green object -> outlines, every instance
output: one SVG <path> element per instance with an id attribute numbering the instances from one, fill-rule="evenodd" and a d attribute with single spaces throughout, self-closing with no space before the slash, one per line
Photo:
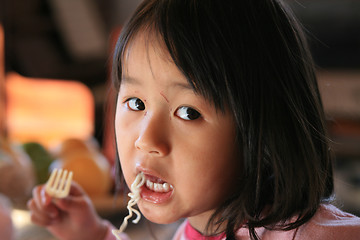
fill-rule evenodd
<path id="1" fill-rule="evenodd" d="M 50 164 L 54 161 L 51 155 L 41 144 L 34 142 L 30 142 L 28 143 L 23 144 L 23 148 L 26 153 L 28 154 L 31 159 L 33 163 L 36 175 L 37 183 L 38 184 L 42 184 L 46 182 L 49 176 L 49 168 Z"/>

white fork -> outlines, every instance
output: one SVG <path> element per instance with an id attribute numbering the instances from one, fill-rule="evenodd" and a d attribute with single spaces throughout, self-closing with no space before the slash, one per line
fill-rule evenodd
<path id="1" fill-rule="evenodd" d="M 64 198 L 68 196 L 70 189 L 73 173 L 72 171 L 68 172 L 67 170 L 58 169 L 54 169 L 51 174 L 46 184 L 45 189 L 46 193 L 55 198 Z"/>

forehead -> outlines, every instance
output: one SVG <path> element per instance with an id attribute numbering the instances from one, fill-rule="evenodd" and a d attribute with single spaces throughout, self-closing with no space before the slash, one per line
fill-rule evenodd
<path id="1" fill-rule="evenodd" d="M 161 58 L 161 60 L 174 64 L 174 62 L 171 57 L 167 48 L 161 36 L 155 32 L 150 30 L 140 30 L 136 33 L 134 33 L 126 44 L 121 57 L 122 59 L 122 68 L 128 64 L 131 57 L 132 58 L 143 54 L 144 59 L 150 60 L 150 56 L 154 56 Z"/>
<path id="2" fill-rule="evenodd" d="M 203 97 L 217 109 L 223 111 L 226 104 L 223 99 L 219 96 L 218 87 L 215 91 L 213 88 L 215 86 L 210 73 L 204 70 L 204 65 L 206 69 L 206 59 L 200 62 L 199 63 L 195 53 L 190 53 L 183 41 L 166 37 L 169 36 L 152 26 L 144 26 L 137 29 L 136 28 L 128 31 L 122 41 L 121 47 L 119 52 L 116 76 L 118 86 L 122 84 L 124 77 L 129 74 L 129 65 L 137 66 L 139 70 L 144 67 L 138 62 L 151 66 L 155 62 L 150 58 L 151 53 L 159 59 L 161 59 L 163 63 L 171 64 L 179 72 L 186 83 L 197 95 L 201 95 Z M 139 57 L 137 57 L 138 63 L 134 64 L 130 64 L 130 60 L 134 60 L 134 56 L 138 54 Z M 137 71 L 133 68 L 132 73 Z"/>
<path id="3" fill-rule="evenodd" d="M 181 87 L 179 89 L 195 91 L 188 82 L 186 78 L 175 64 L 162 41 L 157 38 L 153 35 L 143 34 L 139 34 L 131 40 L 125 50 L 124 55 L 123 53 L 121 84 L 128 83 L 135 85 L 139 85 L 145 82 L 149 83 L 155 81 L 158 86 L 172 86 Z"/>

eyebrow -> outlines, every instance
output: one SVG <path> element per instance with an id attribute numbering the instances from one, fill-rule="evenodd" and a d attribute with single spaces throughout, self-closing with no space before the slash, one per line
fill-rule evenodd
<path id="1" fill-rule="evenodd" d="M 136 85 L 140 85 L 140 81 L 139 81 L 135 78 L 134 78 L 127 76 L 122 76 L 121 79 L 121 84 L 125 84 Z"/>
<path id="2" fill-rule="evenodd" d="M 138 79 L 128 76 L 122 76 L 121 80 L 121 84 L 139 85 L 141 85 L 141 81 L 138 80 Z M 176 82 L 171 84 L 172 87 L 182 88 L 181 89 L 194 91 L 193 87 L 188 83 L 187 82 L 185 83 L 180 82 Z"/>

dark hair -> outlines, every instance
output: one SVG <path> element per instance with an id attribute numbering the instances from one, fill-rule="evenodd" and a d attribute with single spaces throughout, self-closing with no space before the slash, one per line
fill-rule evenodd
<path id="1" fill-rule="evenodd" d="M 251 239 L 258 239 L 254 228 L 263 226 L 269 229 L 286 230 L 294 229 L 306 222 L 314 215 L 321 202 L 331 197 L 333 190 L 332 159 L 326 132 L 325 119 L 315 74 L 314 65 L 301 27 L 290 10 L 279 0 L 145 0 L 138 8 L 123 30 L 118 42 L 114 58 L 113 75 L 118 88 L 123 70 L 122 61 L 127 47 L 140 31 L 155 35 L 166 47 L 175 64 L 182 72 L 196 92 L 202 95 L 218 109 L 223 110 L 228 107 L 235 117 L 239 147 L 242 153 L 241 181 L 233 196 L 225 200 L 216 212 L 209 223 L 227 222 L 226 233 L 227 239 L 235 239 L 235 231 L 244 224 L 248 227 Z M 295 216 L 296 220 L 288 221 Z"/>

